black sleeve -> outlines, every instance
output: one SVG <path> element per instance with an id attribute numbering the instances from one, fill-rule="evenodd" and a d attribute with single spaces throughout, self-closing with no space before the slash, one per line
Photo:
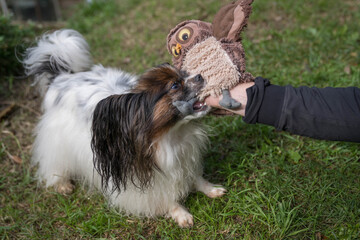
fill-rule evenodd
<path id="1" fill-rule="evenodd" d="M 341 88 L 317 88 L 284 86 L 271 85 L 267 79 L 259 78 L 255 78 L 255 85 L 247 89 L 248 102 L 246 107 L 244 121 L 248 123 L 261 123 L 273 126 L 277 129 L 287 131 L 291 133 L 319 139 L 343 141 L 360 142 L 360 89 L 355 87 Z"/>

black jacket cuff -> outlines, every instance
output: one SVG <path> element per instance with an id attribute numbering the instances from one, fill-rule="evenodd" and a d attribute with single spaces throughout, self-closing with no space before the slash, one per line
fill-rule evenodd
<path id="1" fill-rule="evenodd" d="M 279 122 L 284 101 L 285 91 L 285 87 L 275 85 L 271 85 L 270 81 L 260 77 L 256 77 L 254 85 L 246 90 L 248 99 L 245 111 L 245 117 L 242 119 L 247 123 L 252 123 L 250 124 L 260 123 L 272 126 L 277 127 Z"/>

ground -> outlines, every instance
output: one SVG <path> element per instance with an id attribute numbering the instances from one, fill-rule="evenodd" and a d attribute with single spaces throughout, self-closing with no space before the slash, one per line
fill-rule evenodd
<path id="1" fill-rule="evenodd" d="M 52 238 L 75 239 L 107 238 L 130 239 L 355 239 L 360 236 L 360 149 L 358 144 L 315 140 L 276 131 L 271 127 L 260 125 L 247 125 L 238 117 L 207 117 L 202 121 L 211 127 L 209 148 L 204 156 L 205 178 L 223 185 L 229 190 L 225 197 L 218 199 L 210 199 L 200 193 L 192 193 L 185 201 L 185 205 L 194 216 L 195 226 L 190 229 L 181 229 L 172 221 L 162 217 L 152 219 L 123 216 L 107 206 L 106 202 L 100 194 L 89 192 L 78 184 L 74 194 L 67 196 L 59 195 L 51 189 L 46 190 L 36 183 L 34 167 L 30 165 L 31 148 L 33 141 L 32 131 L 41 113 L 41 100 L 28 79 L 8 78 L 1 76 L 0 103 L 4 106 L 10 102 L 16 105 L 0 121 L 0 237 L 7 239 Z M 269 78 L 273 84 L 301 86 L 332 87 L 359 86 L 360 74 L 360 0 L 339 1 L 335 0 L 273 1 L 255 0 L 251 17 L 243 39 L 247 62 L 247 70 L 254 75 Z M 188 19 L 211 21 L 218 8 L 227 1 L 208 0 L 160 1 L 155 0 L 145 1 L 96 1 L 91 6 L 80 5 L 73 17 L 54 28 L 65 26 L 81 31 L 90 44 L 95 62 L 108 66 L 119 67 L 132 73 L 139 74 L 148 68 L 163 62 L 170 62 L 171 58 L 166 49 L 166 36 L 169 30 L 179 22 Z"/>

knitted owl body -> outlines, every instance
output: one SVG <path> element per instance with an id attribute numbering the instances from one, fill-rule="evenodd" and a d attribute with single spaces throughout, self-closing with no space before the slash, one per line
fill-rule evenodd
<path id="1" fill-rule="evenodd" d="M 205 87 L 199 96 L 200 101 L 204 100 L 204 98 L 210 95 L 215 96 L 222 94 L 222 89 L 230 89 L 239 83 L 241 75 L 237 66 L 233 64 L 233 62 L 218 40 L 214 37 L 210 37 L 205 40 L 193 46 L 187 53 L 183 62 L 183 69 L 191 74 L 196 74 L 200 73 L 207 83 Z"/>

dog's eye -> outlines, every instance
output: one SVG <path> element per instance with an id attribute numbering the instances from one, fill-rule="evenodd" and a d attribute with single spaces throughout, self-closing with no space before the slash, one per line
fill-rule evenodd
<path id="1" fill-rule="evenodd" d="M 179 88 L 180 86 L 181 85 L 177 82 L 176 82 L 172 85 L 171 89 L 174 89 L 175 90 Z"/>

